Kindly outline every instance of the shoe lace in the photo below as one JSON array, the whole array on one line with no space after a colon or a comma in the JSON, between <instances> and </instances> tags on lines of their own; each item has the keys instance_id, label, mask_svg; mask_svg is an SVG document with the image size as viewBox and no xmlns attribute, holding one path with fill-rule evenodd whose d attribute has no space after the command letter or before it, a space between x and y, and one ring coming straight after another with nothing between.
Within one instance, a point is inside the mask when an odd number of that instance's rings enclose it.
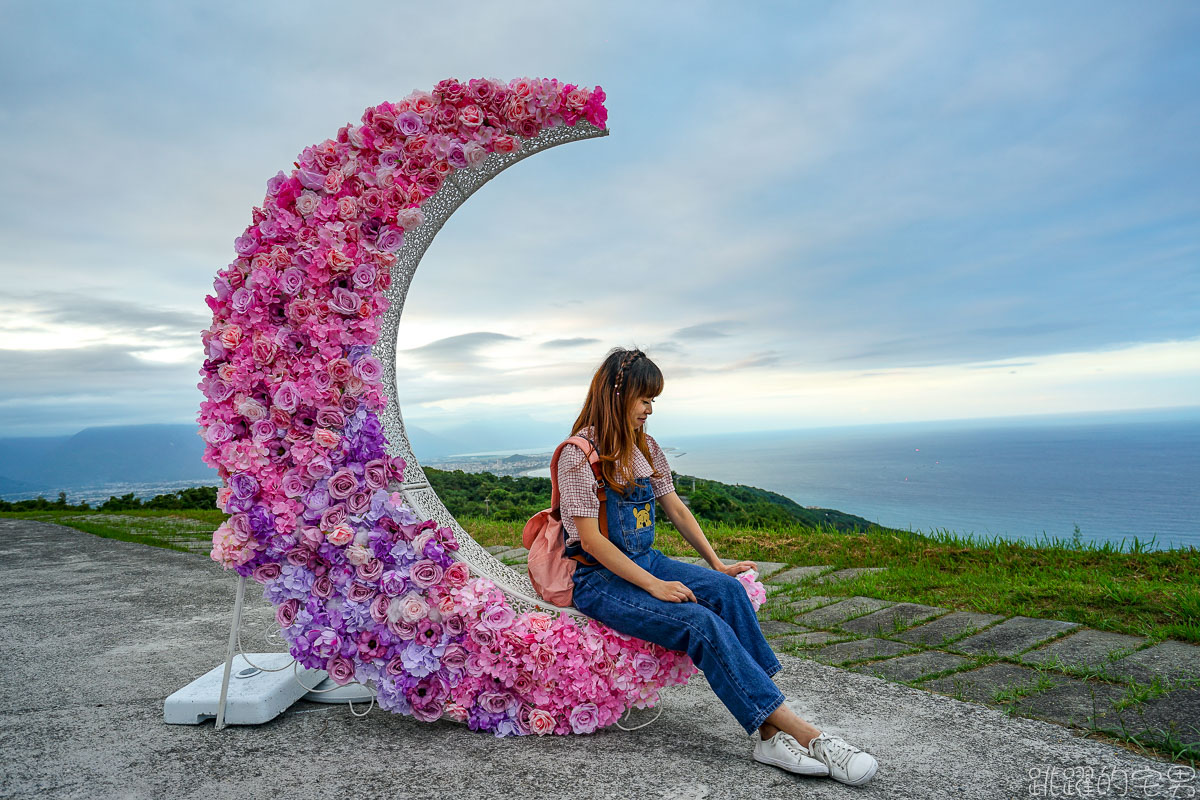
<instances>
[{"instance_id":1,"label":"shoe lace","mask_svg":"<svg viewBox=\"0 0 1200 800\"><path fill-rule=\"evenodd\" d=\"M787 749L796 756L807 757L808 753L793 736L781 731L776 736L777 740Z\"/></svg>"},{"instance_id":2,"label":"shoe lace","mask_svg":"<svg viewBox=\"0 0 1200 800\"><path fill-rule=\"evenodd\" d=\"M847 768L850 759L856 752L861 752L859 748L850 745L842 739L833 737L816 738L810 744L810 749L819 746L822 752L827 755L829 759L844 769Z\"/></svg>"}]
</instances>

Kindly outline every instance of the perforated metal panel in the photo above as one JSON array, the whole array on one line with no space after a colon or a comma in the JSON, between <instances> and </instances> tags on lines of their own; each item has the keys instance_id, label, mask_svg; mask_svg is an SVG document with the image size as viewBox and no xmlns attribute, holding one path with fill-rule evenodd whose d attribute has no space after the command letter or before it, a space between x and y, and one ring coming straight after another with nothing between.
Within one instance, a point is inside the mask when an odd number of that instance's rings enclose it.
<instances>
[{"instance_id":1,"label":"perforated metal panel","mask_svg":"<svg viewBox=\"0 0 1200 800\"><path fill-rule=\"evenodd\" d=\"M492 580L508 595L511 605L518 614L534 609L584 616L574 608L563 608L546 603L536 593L528 577L503 564L472 539L447 509L430 485L414 454L403 423L396 381L396 349L398 328L406 297L417 267L430 244L447 220L472 194L497 175L517 162L557 145L608 135L608 131L581 120L576 125L551 128L530 139L522 139L520 149L510 154L492 153L479 167L458 169L448 175L440 190L421 205L426 219L421 226L405 232L404 243L391 270L392 282L386 294L392 305L384 318L380 336L372 351L385 367L383 379L388 401L381 420L388 442L388 455L402 457L407 464L403 484L391 488L400 492L414 512L423 519L434 519L453 530L460 544L457 557L469 565L472 573Z\"/></svg>"}]
</instances>

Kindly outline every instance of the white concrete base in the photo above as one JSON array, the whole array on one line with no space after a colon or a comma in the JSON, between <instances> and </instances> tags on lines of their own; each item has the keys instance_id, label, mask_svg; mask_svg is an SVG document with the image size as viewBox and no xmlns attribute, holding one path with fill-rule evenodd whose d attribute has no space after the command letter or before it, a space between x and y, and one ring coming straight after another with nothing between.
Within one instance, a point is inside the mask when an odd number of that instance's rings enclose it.
<instances>
[{"instance_id":1,"label":"white concrete base","mask_svg":"<svg viewBox=\"0 0 1200 800\"><path fill-rule=\"evenodd\" d=\"M276 672L265 672L254 669L241 654L234 656L226 704L225 721L226 725L255 725L264 723L279 715L327 677L325 670L312 670L299 666L289 666L293 660L288 653L252 653L246 655L253 664L268 669L280 669ZM225 667L224 662L170 696L164 701L164 721L169 724L198 724L217 715L221 685Z\"/></svg>"},{"instance_id":2,"label":"white concrete base","mask_svg":"<svg viewBox=\"0 0 1200 800\"><path fill-rule=\"evenodd\" d=\"M369 687L359 683L351 683L341 686L330 678L326 678L319 686L314 687L314 691L305 694L303 699L312 702L334 704L351 702L356 703L369 703L375 695L374 691Z\"/></svg>"}]
</instances>

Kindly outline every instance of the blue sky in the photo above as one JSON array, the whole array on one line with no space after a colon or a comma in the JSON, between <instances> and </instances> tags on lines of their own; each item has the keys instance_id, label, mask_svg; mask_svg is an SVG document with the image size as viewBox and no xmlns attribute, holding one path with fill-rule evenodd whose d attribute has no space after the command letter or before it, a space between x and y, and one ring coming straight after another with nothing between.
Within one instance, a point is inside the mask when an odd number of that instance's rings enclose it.
<instances>
[{"instance_id":1,"label":"blue sky","mask_svg":"<svg viewBox=\"0 0 1200 800\"><path fill-rule=\"evenodd\" d=\"M503 425L518 420L565 429L575 417L591 373L611 345L641 346L667 376L650 428L676 434L1196 405L1200 389L1200 11L1196 3L555 3L357 3L351 16L316 3L4 3L0 12L0 163L8 190L0 198L0 436L72 433L87 425L195 421L201 330L211 321L203 300L273 174L369 106L451 77L551 77L606 89L612 135L551 150L504 173L473 197L444 228L417 272L400 326L399 388L406 421L435 430L474 421Z\"/></svg>"}]
</instances>

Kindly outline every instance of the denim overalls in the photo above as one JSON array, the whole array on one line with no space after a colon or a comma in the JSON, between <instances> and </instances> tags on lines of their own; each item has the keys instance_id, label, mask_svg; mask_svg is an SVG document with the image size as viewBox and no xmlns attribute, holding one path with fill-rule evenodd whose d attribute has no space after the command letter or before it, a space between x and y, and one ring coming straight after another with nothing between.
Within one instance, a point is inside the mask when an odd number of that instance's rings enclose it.
<instances>
[{"instance_id":1,"label":"denim overalls","mask_svg":"<svg viewBox=\"0 0 1200 800\"><path fill-rule=\"evenodd\" d=\"M578 564L573 574L573 602L581 612L619 632L658 644L670 650L686 652L705 676L713 690L750 736L786 698L771 678L782 667L761 631L756 614L743 585L736 578L704 566L673 560L654 547L655 499L649 476L627 487L625 496L606 486L605 510L609 540L645 570L665 581L680 581L689 588L699 601L661 601L644 589L621 578L603 565Z\"/></svg>"}]
</instances>

